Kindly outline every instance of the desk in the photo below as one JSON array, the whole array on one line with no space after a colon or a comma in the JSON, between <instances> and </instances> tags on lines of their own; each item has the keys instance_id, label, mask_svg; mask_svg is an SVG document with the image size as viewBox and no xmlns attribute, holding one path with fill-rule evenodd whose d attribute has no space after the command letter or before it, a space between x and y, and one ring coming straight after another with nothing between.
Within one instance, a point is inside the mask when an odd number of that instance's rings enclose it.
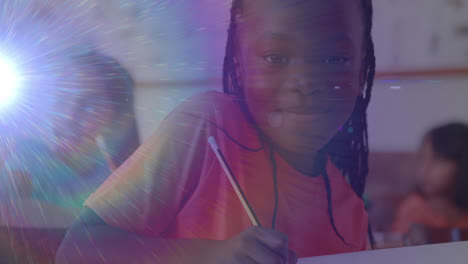
<instances>
[{"instance_id":1,"label":"desk","mask_svg":"<svg viewBox=\"0 0 468 264\"><path fill-rule=\"evenodd\" d=\"M18 201L4 200L0 202L0 263L24 263L47 264L54 263L55 255L66 232L68 227L72 224L79 212L78 209L72 210L51 204L29 199L23 199Z\"/></svg>"},{"instance_id":2,"label":"desk","mask_svg":"<svg viewBox=\"0 0 468 264\"><path fill-rule=\"evenodd\" d=\"M377 250L335 255L317 257L305 258L299 260L298 264L335 264L339 263L354 264L373 264L377 263L382 264L420 264L418 263L427 264L464 264L468 263L468 242L457 242L455 243L449 243L430 245L409 247L389 249Z\"/></svg>"},{"instance_id":3,"label":"desk","mask_svg":"<svg viewBox=\"0 0 468 264\"><path fill-rule=\"evenodd\" d=\"M67 229L74 221L81 211L78 209L72 209L60 207L55 205L31 199L23 199L18 201L12 201L8 200L0 202L0 226L23 228L38 228L53 229L60 228Z\"/></svg>"}]
</instances>

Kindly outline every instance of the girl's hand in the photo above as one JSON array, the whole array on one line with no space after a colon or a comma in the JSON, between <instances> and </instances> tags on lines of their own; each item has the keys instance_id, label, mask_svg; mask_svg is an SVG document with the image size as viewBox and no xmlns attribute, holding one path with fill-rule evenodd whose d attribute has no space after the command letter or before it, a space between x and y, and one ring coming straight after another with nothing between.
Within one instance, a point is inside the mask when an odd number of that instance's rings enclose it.
<instances>
[{"instance_id":1,"label":"girl's hand","mask_svg":"<svg viewBox=\"0 0 468 264\"><path fill-rule=\"evenodd\" d=\"M280 232L262 227L252 227L227 240L221 242L218 253L219 259L218 263L235 264L250 264L293 264L297 263L297 257L295 253L288 249L288 240L287 236Z\"/></svg>"}]
</instances>

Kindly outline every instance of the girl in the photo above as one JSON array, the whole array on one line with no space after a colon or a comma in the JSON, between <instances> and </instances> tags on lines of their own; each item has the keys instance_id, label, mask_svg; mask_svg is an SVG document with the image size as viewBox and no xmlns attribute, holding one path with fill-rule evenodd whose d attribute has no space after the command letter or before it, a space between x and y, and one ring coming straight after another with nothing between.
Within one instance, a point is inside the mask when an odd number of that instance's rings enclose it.
<instances>
[{"instance_id":1,"label":"girl","mask_svg":"<svg viewBox=\"0 0 468 264\"><path fill-rule=\"evenodd\" d=\"M419 164L418 174L419 186L418 191L413 193L406 198L399 207L394 225L394 230L399 233L404 234L409 233L411 224L417 224L429 227L442 228L468 228L468 126L458 123L453 123L438 127L429 131L425 136L419 152Z\"/></svg>"},{"instance_id":2,"label":"girl","mask_svg":"<svg viewBox=\"0 0 468 264\"><path fill-rule=\"evenodd\" d=\"M282 1L260 0L248 1L234 0L224 66L224 93L209 92L193 97L182 104L167 117L156 133L87 200L85 212L69 232L57 256L58 263L93 262L129 263L134 262L181 263L295 263L295 253L300 257L356 251L366 249L367 215L361 198L367 173L367 147L366 110L370 97L375 65L371 33L372 7L370 1ZM251 223L215 156L208 147L207 138L214 136L262 227L249 228Z\"/></svg>"}]
</instances>

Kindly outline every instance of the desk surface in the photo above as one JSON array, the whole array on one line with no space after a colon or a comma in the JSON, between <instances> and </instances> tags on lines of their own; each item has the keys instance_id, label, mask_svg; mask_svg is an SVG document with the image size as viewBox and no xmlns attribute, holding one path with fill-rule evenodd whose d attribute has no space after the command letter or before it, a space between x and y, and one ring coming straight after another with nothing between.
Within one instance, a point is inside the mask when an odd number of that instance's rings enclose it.
<instances>
[{"instance_id":1,"label":"desk surface","mask_svg":"<svg viewBox=\"0 0 468 264\"><path fill-rule=\"evenodd\" d=\"M464 264L468 263L468 242L458 242L454 243L450 243L430 245L409 247L377 250L335 255L307 258L299 259L299 264L335 264L339 263L356 264L373 264L377 263L382 264L417 264L421 263L428 264Z\"/></svg>"},{"instance_id":2,"label":"desk surface","mask_svg":"<svg viewBox=\"0 0 468 264\"><path fill-rule=\"evenodd\" d=\"M52 204L45 203L29 199L23 199L19 201L2 201L0 204L0 226L6 226L24 228L68 228L73 222L79 214L79 210L73 210L66 208L58 207Z\"/></svg>"}]
</instances>

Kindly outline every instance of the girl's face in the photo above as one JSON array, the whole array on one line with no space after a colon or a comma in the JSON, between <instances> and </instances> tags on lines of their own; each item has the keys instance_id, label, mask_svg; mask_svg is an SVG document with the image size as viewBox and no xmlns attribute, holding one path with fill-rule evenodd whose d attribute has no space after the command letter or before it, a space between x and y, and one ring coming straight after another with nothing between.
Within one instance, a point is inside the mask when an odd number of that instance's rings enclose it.
<instances>
[{"instance_id":1,"label":"girl's face","mask_svg":"<svg viewBox=\"0 0 468 264\"><path fill-rule=\"evenodd\" d=\"M318 0L296 1L257 0L253 1L243 1L244 7L237 19L237 55L235 59L239 79L243 86L248 108L255 122L260 128L274 143L283 152L305 155L314 153L322 147L331 139L350 116L357 98L362 92L363 83L364 35L364 20L360 1Z\"/></svg>"},{"instance_id":2,"label":"girl's face","mask_svg":"<svg viewBox=\"0 0 468 264\"><path fill-rule=\"evenodd\" d=\"M418 156L417 177L419 185L427 196L445 195L451 189L450 187L455 179L456 171L457 167L455 162L443 158L436 155L429 140L425 139L419 151Z\"/></svg>"}]
</instances>

